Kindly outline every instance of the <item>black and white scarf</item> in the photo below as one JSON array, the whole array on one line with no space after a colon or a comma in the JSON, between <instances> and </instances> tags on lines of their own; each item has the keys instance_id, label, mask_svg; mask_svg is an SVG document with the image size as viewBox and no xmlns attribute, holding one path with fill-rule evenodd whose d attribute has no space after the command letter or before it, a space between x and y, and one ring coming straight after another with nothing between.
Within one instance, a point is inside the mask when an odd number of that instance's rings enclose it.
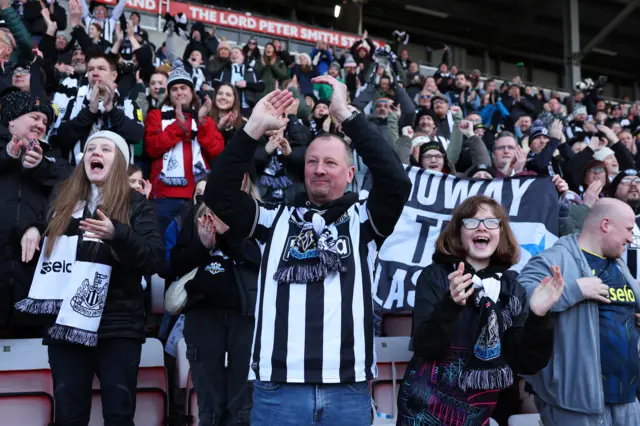
<instances>
[{"instance_id":1,"label":"black and white scarf","mask_svg":"<svg viewBox=\"0 0 640 426\"><path fill-rule=\"evenodd\" d=\"M285 264L275 272L273 279L280 284L301 284L322 283L324 279L334 274L345 272L346 268L337 250L336 244L338 239L337 225L348 220L348 209L359 199L356 193L347 193L341 198L323 206L322 210L303 207L297 207L290 219L296 226L300 227L300 232L289 249L289 256L286 256Z\"/></svg>"},{"instance_id":2,"label":"black and white scarf","mask_svg":"<svg viewBox=\"0 0 640 426\"><path fill-rule=\"evenodd\" d=\"M270 157L267 165L264 169L263 174L260 179L260 183L267 191L266 197L274 199L276 201L284 199L284 190L293 184L287 175L286 170L279 157L283 154L279 148L278 148L274 154Z\"/></svg>"},{"instance_id":3,"label":"black and white scarf","mask_svg":"<svg viewBox=\"0 0 640 426\"><path fill-rule=\"evenodd\" d=\"M99 240L78 235L78 225L81 219L90 215L85 203L80 203L65 234L56 240L51 256L46 256L44 248L48 242L46 236L28 297L14 305L18 311L34 314L58 314L55 323L48 329L47 334L52 339L94 347L98 342L98 330L106 302L114 259L111 253L110 246Z\"/></svg>"},{"instance_id":4,"label":"black and white scarf","mask_svg":"<svg viewBox=\"0 0 640 426\"><path fill-rule=\"evenodd\" d=\"M91 96L91 89L89 85L84 85L78 88L77 93L72 105L68 105L66 111L63 121L68 121L72 120L84 109L89 108ZM121 99L120 94L116 88L113 101L113 106L122 110L126 117L136 120L135 113L134 103L128 98ZM84 140L75 142L73 150L70 154L70 161L74 164L79 164L82 159L84 151ZM105 127L104 119L100 118L92 125L89 136L101 130ZM134 158L133 146L130 145L130 157L132 163ZM99 102L99 111L104 112L104 105L101 99Z\"/></svg>"},{"instance_id":5,"label":"black and white scarf","mask_svg":"<svg viewBox=\"0 0 640 426\"><path fill-rule=\"evenodd\" d=\"M183 142L181 141L163 155L163 166L160 178L163 183L168 186L187 186L188 182L186 178L183 151ZM191 165L195 183L205 178L207 174L207 165L202 155L202 150L197 138L198 131L197 122L195 117L196 111L192 111L190 120L191 124L191 133L192 141L191 145L192 155L192 163ZM173 107L164 104L161 111L162 117L162 132L175 121L175 111Z\"/></svg>"},{"instance_id":6,"label":"black and white scarf","mask_svg":"<svg viewBox=\"0 0 640 426\"><path fill-rule=\"evenodd\" d=\"M522 308L519 300L514 296L500 297L502 273L494 271L505 269L490 267L477 273L465 262L465 273L470 269L473 274L472 280L475 291L473 297L474 309L479 310L478 328L474 333L474 342L472 351L458 379L458 385L463 390L471 389L482 390L504 389L512 385L514 381L514 374L504 358L501 339L507 329L512 325L512 321L520 312Z\"/></svg>"}]
</instances>

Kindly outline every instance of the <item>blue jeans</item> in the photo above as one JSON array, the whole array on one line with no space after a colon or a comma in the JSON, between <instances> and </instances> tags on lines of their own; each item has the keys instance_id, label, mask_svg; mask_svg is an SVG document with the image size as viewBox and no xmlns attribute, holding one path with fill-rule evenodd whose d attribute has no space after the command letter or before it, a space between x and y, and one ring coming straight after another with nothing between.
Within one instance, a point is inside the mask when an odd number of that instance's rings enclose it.
<instances>
[{"instance_id":1,"label":"blue jeans","mask_svg":"<svg viewBox=\"0 0 640 426\"><path fill-rule=\"evenodd\" d=\"M256 380L254 384L253 407L251 417L251 426L335 426L339 425L358 426L371 426L372 416L371 399L367 382L344 384L298 384L263 382Z\"/></svg>"}]
</instances>

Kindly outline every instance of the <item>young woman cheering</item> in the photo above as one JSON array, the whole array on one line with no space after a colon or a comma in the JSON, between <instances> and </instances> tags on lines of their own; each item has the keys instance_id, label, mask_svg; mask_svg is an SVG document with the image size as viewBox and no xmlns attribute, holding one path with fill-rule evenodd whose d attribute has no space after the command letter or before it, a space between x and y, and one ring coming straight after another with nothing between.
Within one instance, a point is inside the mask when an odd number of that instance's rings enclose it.
<instances>
[{"instance_id":1,"label":"young woman cheering","mask_svg":"<svg viewBox=\"0 0 640 426\"><path fill-rule=\"evenodd\" d=\"M50 213L36 273L27 299L18 303L16 309L36 314L56 314L57 318L45 335L44 344L48 345L49 359L53 380L57 425L89 424L94 372L100 380L104 421L107 425L133 425L138 368L145 335L143 291L141 285L141 276L154 274L156 266L161 260L163 247L153 211L145 196L130 189L127 172L130 152L126 140L111 131L99 131L87 140L82 161L61 186Z\"/></svg>"},{"instance_id":2,"label":"young woman cheering","mask_svg":"<svg viewBox=\"0 0 640 426\"><path fill-rule=\"evenodd\" d=\"M507 270L517 262L519 249L504 210L496 201L485 196L472 196L454 210L452 219L437 240L433 263L423 270L417 284L413 323L413 341L414 355L407 368L398 396L398 426L421 424L446 425L485 425L497 401L500 390L511 386L518 373L533 374L545 366L550 358L553 346L553 328L546 314L561 295L564 284L559 268L553 267L553 277L544 278L528 302L524 288L518 284L515 272Z\"/></svg>"}]
</instances>

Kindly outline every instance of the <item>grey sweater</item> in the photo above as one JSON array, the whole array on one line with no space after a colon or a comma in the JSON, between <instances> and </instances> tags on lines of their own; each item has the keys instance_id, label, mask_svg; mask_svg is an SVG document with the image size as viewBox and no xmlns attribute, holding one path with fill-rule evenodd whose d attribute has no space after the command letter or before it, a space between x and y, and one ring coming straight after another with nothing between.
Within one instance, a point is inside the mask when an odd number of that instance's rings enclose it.
<instances>
[{"instance_id":1,"label":"grey sweater","mask_svg":"<svg viewBox=\"0 0 640 426\"><path fill-rule=\"evenodd\" d=\"M585 299L577 282L579 278L592 276L591 270L578 244L577 235L570 235L559 239L554 246L533 257L523 269L518 279L529 297L545 276L551 276L550 265L559 265L565 282L563 294L551 311L557 314L555 329L554 350L552 358L548 365L536 375L525 377L539 397L546 403L566 410L589 414L602 414L604 410L604 401L601 372L599 318L598 302ZM636 296L636 307L640 311L640 288L624 263L618 259L617 265Z\"/></svg>"}]
</instances>

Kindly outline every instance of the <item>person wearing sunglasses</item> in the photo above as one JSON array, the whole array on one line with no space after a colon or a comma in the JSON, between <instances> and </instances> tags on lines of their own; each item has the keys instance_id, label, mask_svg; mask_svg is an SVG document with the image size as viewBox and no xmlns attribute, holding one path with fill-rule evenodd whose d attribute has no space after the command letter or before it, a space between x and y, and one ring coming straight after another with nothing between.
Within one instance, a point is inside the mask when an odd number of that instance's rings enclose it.
<instances>
[{"instance_id":1,"label":"person wearing sunglasses","mask_svg":"<svg viewBox=\"0 0 640 426\"><path fill-rule=\"evenodd\" d=\"M551 275L543 278L529 300L516 278L517 274L509 269L518 261L520 250L503 207L487 196L474 196L468 198L454 210L451 219L436 241L432 263L421 272L416 285L412 342L414 355L407 367L398 395L398 426L421 425L426 417L434 425L486 424L502 389L510 388L517 380L518 373L534 374L546 365L552 354L554 337L550 319L546 314L561 296L564 285L560 269L554 266Z\"/></svg>"}]
</instances>

